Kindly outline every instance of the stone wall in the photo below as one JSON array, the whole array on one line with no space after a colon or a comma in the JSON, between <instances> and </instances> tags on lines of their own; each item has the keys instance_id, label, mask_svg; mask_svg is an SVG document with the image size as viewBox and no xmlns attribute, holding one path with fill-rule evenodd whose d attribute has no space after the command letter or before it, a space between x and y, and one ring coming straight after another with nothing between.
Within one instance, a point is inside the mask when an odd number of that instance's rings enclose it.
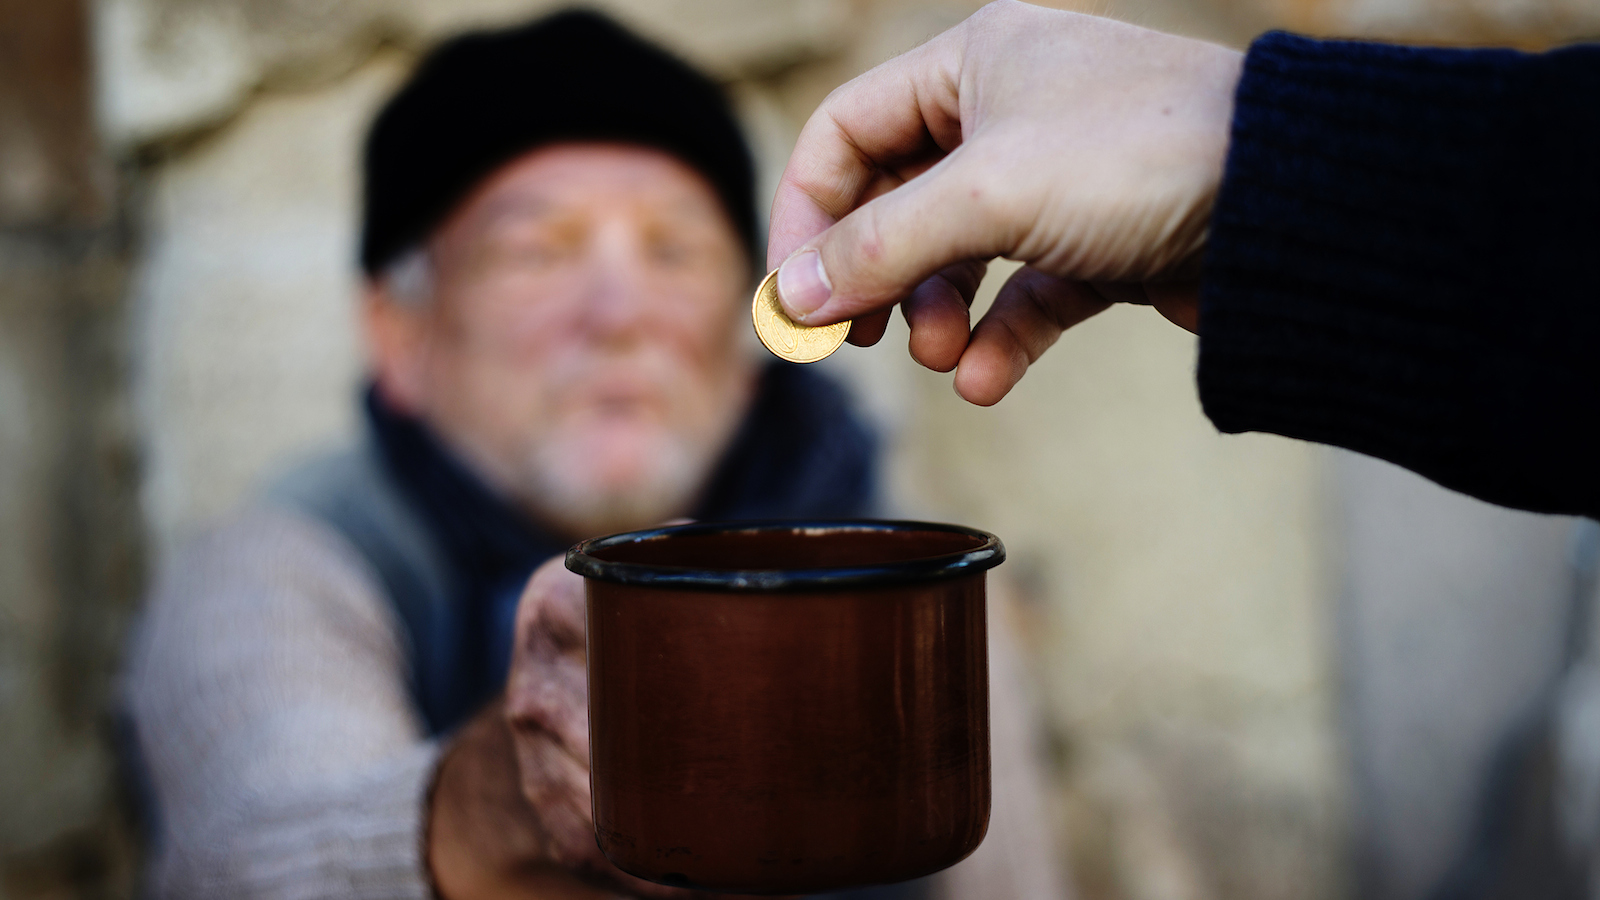
<instances>
[{"instance_id":1,"label":"stone wall","mask_svg":"<svg viewBox=\"0 0 1600 900\"><path fill-rule=\"evenodd\" d=\"M350 436L361 361L352 316L356 144L371 112L429 42L463 27L517 20L557 5L547 0L98 0L87 19L77 7L0 0L0 159L0 722L0 897L128 895L132 839L117 802L106 715L109 679L149 545L152 558L240 500L265 473L305 450ZM1338 624L1378 588L1353 596L1348 534L1363 483L1330 454L1270 436L1219 437L1201 415L1192 388L1193 341L1143 309L1115 309L1068 335L1000 407L981 411L958 402L945 377L920 370L905 357L903 324L874 350L847 349L824 364L850 381L890 441L894 497L907 512L990 527L1004 537L1055 776L1055 823L1082 897L1139 900L1330 898L1347 894L1351 822L1377 834L1348 785L1355 766L1340 724L1372 708L1409 720L1417 701L1369 703L1352 713L1335 669L1375 632ZM754 140L769 189L809 111L838 83L958 21L977 5L961 0L610 0L601 6L680 50L728 83ZM1085 0L1074 7L1240 46L1265 27L1530 45L1600 32L1600 4L1579 0ZM39 28L78 47L19 65L4 51L38 40ZM86 73L94 70L99 144L88 126ZM1460 796L1470 772L1418 802ZM1007 268L993 272L981 306Z\"/></svg>"},{"instance_id":2,"label":"stone wall","mask_svg":"<svg viewBox=\"0 0 1600 900\"><path fill-rule=\"evenodd\" d=\"M137 477L127 396L125 296L126 246L111 169L97 147L90 110L90 66L86 11L77 3L0 2L0 897L126 895L133 859L110 754L111 725L106 712L123 632L142 580L142 520L136 504Z\"/></svg>"}]
</instances>

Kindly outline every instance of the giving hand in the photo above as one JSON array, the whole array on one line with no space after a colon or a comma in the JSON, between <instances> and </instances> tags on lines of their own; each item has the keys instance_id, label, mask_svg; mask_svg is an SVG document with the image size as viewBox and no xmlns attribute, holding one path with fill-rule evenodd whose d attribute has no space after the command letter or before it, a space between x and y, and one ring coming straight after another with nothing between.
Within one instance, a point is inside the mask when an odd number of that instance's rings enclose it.
<instances>
[{"instance_id":1,"label":"giving hand","mask_svg":"<svg viewBox=\"0 0 1600 900\"><path fill-rule=\"evenodd\" d=\"M891 307L899 302L911 327L910 352L921 364L943 372L957 367L956 390L969 401L986 406L1001 399L1061 332L1120 298L1149 302L1184 327L1197 327L1195 279L1227 148L1234 90L1243 60L1236 51L1108 20L999 0L942 35L836 89L811 116L798 141L774 198L768 265L782 264L778 283L783 305L795 320L815 326L854 318L851 341L868 345L881 337ZM975 329L969 330L968 308L986 262L998 255L1024 262Z\"/></svg>"}]
</instances>

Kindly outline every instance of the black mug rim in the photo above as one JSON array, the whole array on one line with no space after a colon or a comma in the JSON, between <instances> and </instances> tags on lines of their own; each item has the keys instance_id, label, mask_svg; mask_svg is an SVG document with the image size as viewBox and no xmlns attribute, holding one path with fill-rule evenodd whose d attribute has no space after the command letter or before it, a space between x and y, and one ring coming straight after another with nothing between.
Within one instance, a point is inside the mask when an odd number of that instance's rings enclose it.
<instances>
[{"instance_id":1,"label":"black mug rim","mask_svg":"<svg viewBox=\"0 0 1600 900\"><path fill-rule=\"evenodd\" d=\"M1006 554L1001 540L992 533L964 526L907 520L856 519L852 520L773 520L689 523L617 534L581 541L566 552L565 567L586 578L640 587L740 592L823 590L918 583L980 573L1004 562ZM959 534L980 539L980 545L970 551L860 566L785 569L725 570L606 561L593 556L593 552L624 544L682 536L765 531L809 531L813 530L890 532L931 531Z\"/></svg>"}]
</instances>

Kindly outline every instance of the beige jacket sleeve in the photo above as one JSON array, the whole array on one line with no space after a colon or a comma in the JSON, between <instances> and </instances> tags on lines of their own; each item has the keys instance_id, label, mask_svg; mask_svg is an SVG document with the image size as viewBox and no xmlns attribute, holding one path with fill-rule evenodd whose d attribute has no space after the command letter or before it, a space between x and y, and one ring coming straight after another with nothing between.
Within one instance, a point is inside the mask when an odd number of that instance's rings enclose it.
<instances>
[{"instance_id":1,"label":"beige jacket sleeve","mask_svg":"<svg viewBox=\"0 0 1600 900\"><path fill-rule=\"evenodd\" d=\"M400 629L365 562L336 534L320 523L287 511L257 510L187 545L163 568L135 643L125 687L142 760L157 806L150 888L153 896L177 898L421 898L427 896L420 860L420 813L435 754L406 692L407 673Z\"/></svg>"}]
</instances>

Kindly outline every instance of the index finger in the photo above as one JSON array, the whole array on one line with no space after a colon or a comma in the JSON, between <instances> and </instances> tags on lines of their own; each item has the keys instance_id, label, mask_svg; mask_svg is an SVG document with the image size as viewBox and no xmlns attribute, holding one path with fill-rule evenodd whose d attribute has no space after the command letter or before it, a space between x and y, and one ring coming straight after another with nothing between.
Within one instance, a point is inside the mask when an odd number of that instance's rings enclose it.
<instances>
[{"instance_id":1,"label":"index finger","mask_svg":"<svg viewBox=\"0 0 1600 900\"><path fill-rule=\"evenodd\" d=\"M792 253L859 205L880 168L934 154L948 153L962 142L958 92L963 44L957 27L906 53L867 72L833 91L811 116L797 140L774 197L769 229L768 270L775 268Z\"/></svg>"},{"instance_id":2,"label":"index finger","mask_svg":"<svg viewBox=\"0 0 1600 900\"><path fill-rule=\"evenodd\" d=\"M584 578L564 568L564 557L556 556L539 567L530 579L518 604L516 630L519 639L536 629L561 647L583 646L585 630Z\"/></svg>"}]
</instances>

